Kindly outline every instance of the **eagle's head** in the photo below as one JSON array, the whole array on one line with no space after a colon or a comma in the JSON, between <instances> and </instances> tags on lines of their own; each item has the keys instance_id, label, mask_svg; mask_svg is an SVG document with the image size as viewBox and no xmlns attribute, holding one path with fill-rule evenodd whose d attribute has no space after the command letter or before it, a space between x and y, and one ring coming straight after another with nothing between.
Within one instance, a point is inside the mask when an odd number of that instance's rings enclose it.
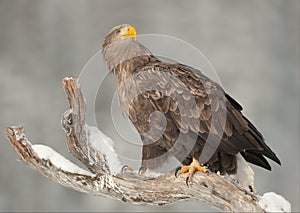
<instances>
[{"instance_id":1,"label":"eagle's head","mask_svg":"<svg viewBox=\"0 0 300 213\"><path fill-rule=\"evenodd\" d=\"M136 39L136 29L132 26L127 24L123 24L115 27L111 30L105 38L103 42L102 49L102 54L103 58L107 65L110 71L114 73L117 71L121 70L122 67L127 67L122 70L124 71L132 71L134 67L142 64L144 60L140 60L140 56L148 56L152 53L140 43Z\"/></svg>"},{"instance_id":2,"label":"eagle's head","mask_svg":"<svg viewBox=\"0 0 300 213\"><path fill-rule=\"evenodd\" d=\"M102 48L104 49L109 45L116 41L119 41L123 39L136 39L136 31L134 27L130 25L126 24L122 24L122 25L117 26L112 29L105 38L103 43Z\"/></svg>"}]
</instances>

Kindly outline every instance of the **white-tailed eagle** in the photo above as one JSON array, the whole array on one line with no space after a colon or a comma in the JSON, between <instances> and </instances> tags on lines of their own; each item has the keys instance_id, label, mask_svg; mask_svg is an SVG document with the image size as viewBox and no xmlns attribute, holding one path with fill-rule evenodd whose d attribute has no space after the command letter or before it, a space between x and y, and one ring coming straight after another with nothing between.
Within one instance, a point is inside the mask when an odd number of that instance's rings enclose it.
<instances>
[{"instance_id":1,"label":"white-tailed eagle","mask_svg":"<svg viewBox=\"0 0 300 213\"><path fill-rule=\"evenodd\" d=\"M136 40L136 29L129 25L120 25L111 30L104 40L102 48L103 57L110 71L116 75L118 82L118 95L121 110L127 115L139 133L143 142L142 159L142 166L147 169L154 170L163 164L171 155L178 159L183 165L178 172L182 173L189 172L188 181L192 178L195 171L204 171L207 167L210 171L231 174L236 174L238 169L238 161L242 158L246 161L269 170L272 169L265 157L268 157L280 165L280 161L272 150L266 144L262 135L257 129L242 113L242 106L224 91L221 86L204 75L198 70L186 65L177 63L167 63L162 61ZM201 155L205 161L201 167L199 160ZM206 142L212 149L204 149ZM202 150L209 150L203 154Z\"/></svg>"}]
</instances>

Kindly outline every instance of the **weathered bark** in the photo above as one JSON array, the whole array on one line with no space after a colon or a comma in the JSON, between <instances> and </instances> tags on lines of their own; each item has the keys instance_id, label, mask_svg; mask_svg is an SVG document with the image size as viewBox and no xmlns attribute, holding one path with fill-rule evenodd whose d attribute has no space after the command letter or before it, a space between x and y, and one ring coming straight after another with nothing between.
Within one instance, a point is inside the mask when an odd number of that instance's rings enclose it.
<instances>
[{"instance_id":1,"label":"weathered bark","mask_svg":"<svg viewBox=\"0 0 300 213\"><path fill-rule=\"evenodd\" d=\"M33 146L28 140L25 135L23 127L9 127L6 131L9 139L16 152L21 156L22 160L42 174L51 179L65 186L81 192L107 197L135 204L146 204L161 205L174 203L178 201L185 201L189 200L202 202L223 211L242 212L248 212L252 211L259 212L264 212L258 205L258 198L254 195L242 189L237 185L229 180L217 174L197 172L194 176L192 185L188 186L185 183L184 174L175 179L174 174L167 174L155 178L133 173L111 174L109 166L105 154L93 149L88 142L88 129L85 124L86 105L77 79L65 78L63 81L63 86L66 91L70 107L64 114L62 118L62 126L66 133L67 143L69 151L87 167L94 174L79 174L64 170L58 167L50 160L46 160L42 158L34 151Z\"/></svg>"}]
</instances>

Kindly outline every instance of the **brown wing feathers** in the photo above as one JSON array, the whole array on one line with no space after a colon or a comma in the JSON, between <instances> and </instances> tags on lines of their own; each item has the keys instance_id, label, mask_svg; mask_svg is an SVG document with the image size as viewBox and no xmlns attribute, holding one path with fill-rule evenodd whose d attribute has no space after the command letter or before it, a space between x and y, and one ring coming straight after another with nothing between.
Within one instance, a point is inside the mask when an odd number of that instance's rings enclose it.
<instances>
[{"instance_id":1,"label":"brown wing feathers","mask_svg":"<svg viewBox=\"0 0 300 213\"><path fill-rule=\"evenodd\" d=\"M144 143L143 150L143 164L146 168L153 169L161 165L165 158L161 158L157 161L146 161L166 153L177 144L177 139L181 141L171 154L183 163L187 164L191 162L192 158L199 158L205 143L214 148L217 142L221 141L216 151L207 162L211 170L230 173L236 173L237 165L236 154L240 152L247 161L268 169L272 169L264 156L269 158L280 164L279 160L271 149L265 143L262 135L247 118L242 115L242 106L231 97L217 84L193 68L182 64L175 64L165 63L152 55L150 51L135 39L118 39L124 34L122 30L129 29L130 25L121 25L112 29L104 40L102 48L103 59L107 63L109 70L117 76L119 101L121 110L126 113L140 134ZM162 123L159 117L149 121L150 114L159 110L165 117L166 128L160 138L153 138L148 132L158 132L162 130ZM144 77L139 76L143 71L147 71ZM196 140L196 143L190 143L188 139ZM128 79L130 83L122 87L123 83L128 82ZM161 74L166 72L171 78ZM208 135L212 137L206 142ZM152 88L154 83L158 87ZM190 154L185 152L191 150ZM134 80L130 79L134 75Z\"/></svg>"},{"instance_id":2,"label":"brown wing feathers","mask_svg":"<svg viewBox=\"0 0 300 213\"><path fill-rule=\"evenodd\" d=\"M151 91L146 92L141 96L143 100L139 100L139 104L143 103L143 115L139 115L131 116L134 124L137 128L139 132L147 130L143 121L135 118L140 116L145 118L154 111L157 110L164 114L167 120L167 126L162 138L154 143L159 146L164 147L168 150L175 142L180 131L188 135L192 133L199 134L199 140L202 145L209 132L213 133L217 139L221 139L221 143L214 157L210 160L211 164L211 169L215 167L221 170L225 168L227 172L236 170L236 161L235 154L240 152L245 159L247 161L267 169L271 169L270 165L264 157L265 156L280 164L279 160L269 147L265 143L261 134L247 118L243 116L241 112L242 108L234 99L224 92L220 86L199 73L193 73L190 67L179 64L168 64L161 62L139 68L138 72L150 70L170 73L181 81L189 90L193 95L188 94L182 89L182 85L172 81L172 79L163 79L158 74L157 79L153 79L154 82L160 82L159 86L163 92ZM182 101L175 102L171 97L182 97ZM192 98L195 99L195 102L189 100ZM179 108L179 104L184 107ZM223 128L220 124L225 124Z\"/></svg>"},{"instance_id":3,"label":"brown wing feathers","mask_svg":"<svg viewBox=\"0 0 300 213\"><path fill-rule=\"evenodd\" d=\"M263 157L265 156L271 159L276 162L276 163L281 164L280 160L278 158L272 150L265 144L264 139L262 135L250 121L241 113L242 107L232 98L228 95L225 96L227 97L229 102L236 108L232 109L239 112L235 112L235 115L241 115L237 117L239 121L241 121L247 125L247 129L243 131L243 133L242 134L236 133L235 136L228 139L234 141L235 144L242 143L251 144L255 147L250 147L241 151L241 153L245 159L245 160L249 162L270 170L271 170L271 168L269 164L265 158ZM237 129L238 125L234 127Z\"/></svg>"}]
</instances>

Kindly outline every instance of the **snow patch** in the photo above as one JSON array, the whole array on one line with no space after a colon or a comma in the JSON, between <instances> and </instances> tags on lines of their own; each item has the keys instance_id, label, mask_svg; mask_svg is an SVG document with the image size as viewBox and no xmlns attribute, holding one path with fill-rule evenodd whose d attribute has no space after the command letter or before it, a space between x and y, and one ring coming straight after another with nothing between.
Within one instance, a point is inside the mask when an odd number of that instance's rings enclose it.
<instances>
[{"instance_id":1,"label":"snow patch","mask_svg":"<svg viewBox=\"0 0 300 213\"><path fill-rule=\"evenodd\" d=\"M265 193L262 197L260 197L259 203L258 203L260 207L264 209L267 212L291 212L291 204L284 198L280 195L277 194L273 192L267 192L269 193Z\"/></svg>"},{"instance_id":2,"label":"snow patch","mask_svg":"<svg viewBox=\"0 0 300 213\"><path fill-rule=\"evenodd\" d=\"M112 174L116 174L120 172L121 168L122 167L117 154L114 149L114 143L111 138L110 138L100 131L97 127L91 126L86 125L86 128L89 134L88 135L88 142L90 146L98 152L104 155L107 161L110 171Z\"/></svg>"},{"instance_id":3,"label":"snow patch","mask_svg":"<svg viewBox=\"0 0 300 213\"><path fill-rule=\"evenodd\" d=\"M87 175L93 175L92 173L79 167L58 153L50 147L44 145L36 144L37 145L32 145L32 147L33 151L37 154L39 158L46 160L50 160L53 165L62 170L73 173Z\"/></svg>"}]
</instances>

